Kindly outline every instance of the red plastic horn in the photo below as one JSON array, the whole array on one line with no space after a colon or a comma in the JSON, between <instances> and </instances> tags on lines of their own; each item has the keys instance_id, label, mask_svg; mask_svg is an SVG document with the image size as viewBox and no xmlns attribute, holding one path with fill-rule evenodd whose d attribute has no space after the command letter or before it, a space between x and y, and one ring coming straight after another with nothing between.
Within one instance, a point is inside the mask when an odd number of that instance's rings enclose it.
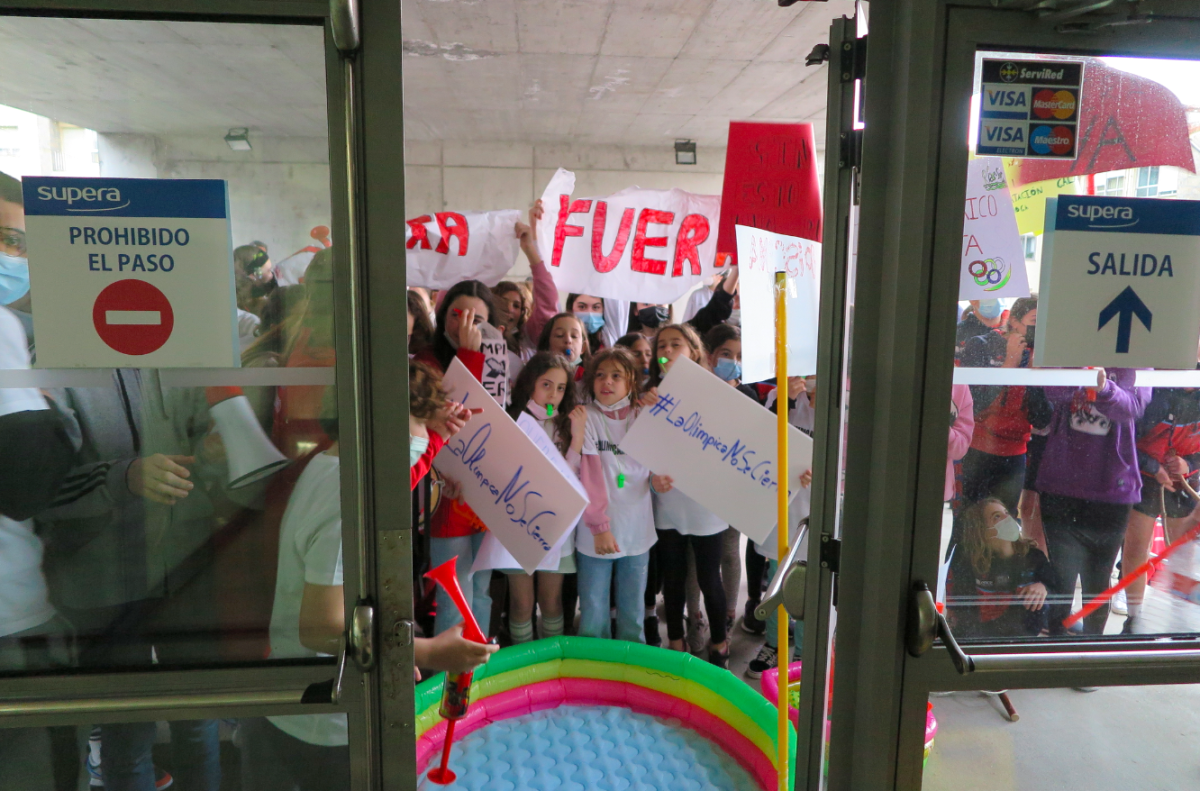
<instances>
[{"instance_id":1,"label":"red plastic horn","mask_svg":"<svg viewBox=\"0 0 1200 791\"><path fill-rule=\"evenodd\" d=\"M466 601L457 577L456 570L457 556L428 571L424 576L433 580L443 587L454 603L464 621L463 635L466 639L480 643L486 643L487 641Z\"/></svg>"}]
</instances>

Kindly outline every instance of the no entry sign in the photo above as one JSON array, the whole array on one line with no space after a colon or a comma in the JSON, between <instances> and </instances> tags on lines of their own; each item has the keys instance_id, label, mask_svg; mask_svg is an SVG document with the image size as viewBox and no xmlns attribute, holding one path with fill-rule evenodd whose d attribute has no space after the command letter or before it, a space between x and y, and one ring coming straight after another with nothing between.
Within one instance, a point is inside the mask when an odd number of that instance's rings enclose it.
<instances>
[{"instance_id":1,"label":"no entry sign","mask_svg":"<svg viewBox=\"0 0 1200 791\"><path fill-rule=\"evenodd\" d=\"M134 279L124 279L105 287L97 297L92 312L92 318L97 334L112 349L123 354L140 356L156 351L164 345L171 336L174 325L174 316L170 302L160 290L148 282Z\"/></svg>"},{"instance_id":2,"label":"no entry sign","mask_svg":"<svg viewBox=\"0 0 1200 791\"><path fill-rule=\"evenodd\" d=\"M236 367L239 363L231 245L225 181L206 180L92 179L29 177L23 180L38 367Z\"/></svg>"}]
</instances>

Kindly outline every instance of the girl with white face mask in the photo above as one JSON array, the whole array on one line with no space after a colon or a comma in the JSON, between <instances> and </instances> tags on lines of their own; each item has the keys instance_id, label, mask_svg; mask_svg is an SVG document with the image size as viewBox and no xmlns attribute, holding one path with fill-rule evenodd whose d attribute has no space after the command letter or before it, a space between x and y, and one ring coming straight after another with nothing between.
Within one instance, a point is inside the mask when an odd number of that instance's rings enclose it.
<instances>
[{"instance_id":1,"label":"girl with white face mask","mask_svg":"<svg viewBox=\"0 0 1200 791\"><path fill-rule=\"evenodd\" d=\"M420 479L430 471L433 459L449 439L460 430L471 417L471 412L462 405L448 400L442 386L442 377L429 366L410 359L410 487L415 488ZM446 492L452 497L457 493Z\"/></svg>"},{"instance_id":2,"label":"girl with white face mask","mask_svg":"<svg viewBox=\"0 0 1200 791\"><path fill-rule=\"evenodd\" d=\"M1047 606L1048 590L1052 587L1053 571L1047 558L1032 540L1021 538L1020 526L998 499L988 498L967 507L959 517L962 524L962 541L953 551L947 585L947 603L955 634L962 637L1028 637L1048 633Z\"/></svg>"}]
</instances>

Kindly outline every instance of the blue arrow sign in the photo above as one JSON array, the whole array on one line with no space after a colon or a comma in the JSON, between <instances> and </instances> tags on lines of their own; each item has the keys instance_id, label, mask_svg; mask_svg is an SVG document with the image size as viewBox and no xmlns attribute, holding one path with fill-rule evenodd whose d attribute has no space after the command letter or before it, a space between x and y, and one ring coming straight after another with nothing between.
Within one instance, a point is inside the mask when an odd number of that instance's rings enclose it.
<instances>
[{"instance_id":1,"label":"blue arrow sign","mask_svg":"<svg viewBox=\"0 0 1200 791\"><path fill-rule=\"evenodd\" d=\"M1124 354L1129 352L1129 347L1132 330L1132 319L1135 314L1147 330L1151 332L1152 313L1133 290L1131 287L1127 287L1104 308L1100 311L1098 331L1104 328L1114 316L1119 316L1116 346L1116 353Z\"/></svg>"}]
</instances>

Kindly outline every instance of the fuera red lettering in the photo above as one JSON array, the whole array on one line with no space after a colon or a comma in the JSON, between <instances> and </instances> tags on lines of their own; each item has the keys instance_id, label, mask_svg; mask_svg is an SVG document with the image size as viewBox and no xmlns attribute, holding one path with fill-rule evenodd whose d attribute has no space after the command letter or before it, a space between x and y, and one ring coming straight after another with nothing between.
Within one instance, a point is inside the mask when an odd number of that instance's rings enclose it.
<instances>
[{"instance_id":1,"label":"fuera red lettering","mask_svg":"<svg viewBox=\"0 0 1200 791\"><path fill-rule=\"evenodd\" d=\"M414 249L419 242L422 249L431 249L431 245L428 238L428 233L425 224L433 220L429 215L424 215L415 219L409 220L406 222L413 234L406 244L406 249Z\"/></svg>"},{"instance_id":2,"label":"fuera red lettering","mask_svg":"<svg viewBox=\"0 0 1200 791\"><path fill-rule=\"evenodd\" d=\"M454 235L458 240L458 255L463 257L467 254L469 238L469 233L467 221L463 215L455 212L438 212L436 216L441 238L435 251L440 254L449 254L449 237ZM453 224L447 224L453 219Z\"/></svg>"},{"instance_id":3,"label":"fuera red lettering","mask_svg":"<svg viewBox=\"0 0 1200 791\"><path fill-rule=\"evenodd\" d=\"M669 212L644 208L639 215L636 228L631 256L631 271L661 275L665 273L666 265L666 260L649 259L645 258L645 247L667 247L668 236L654 237L647 237L647 227L650 223L669 225L674 221L674 212Z\"/></svg>"},{"instance_id":4,"label":"fuera red lettering","mask_svg":"<svg viewBox=\"0 0 1200 791\"><path fill-rule=\"evenodd\" d=\"M699 245L705 242L710 232L710 228L707 218L699 214L689 214L683 219L677 238L676 249L672 269L672 277L678 277L682 275L683 261L690 262L692 275L700 275L702 271L698 250Z\"/></svg>"},{"instance_id":5,"label":"fuera red lettering","mask_svg":"<svg viewBox=\"0 0 1200 791\"><path fill-rule=\"evenodd\" d=\"M568 225L567 221L571 213L588 213L591 209L592 201L588 199L581 199L570 203L570 195L561 194L560 199L560 210L555 230L554 243L551 266L560 266L563 247L568 236L574 237L583 235L583 226Z\"/></svg>"},{"instance_id":6,"label":"fuera red lettering","mask_svg":"<svg viewBox=\"0 0 1200 791\"><path fill-rule=\"evenodd\" d=\"M593 222L592 244L591 248L593 265L597 272L604 273L612 271L618 264L626 247L632 227L635 212L635 208L627 208L623 211L620 223L612 249L607 256L603 254L602 244L605 231L607 211L607 201L597 201Z\"/></svg>"}]
</instances>

